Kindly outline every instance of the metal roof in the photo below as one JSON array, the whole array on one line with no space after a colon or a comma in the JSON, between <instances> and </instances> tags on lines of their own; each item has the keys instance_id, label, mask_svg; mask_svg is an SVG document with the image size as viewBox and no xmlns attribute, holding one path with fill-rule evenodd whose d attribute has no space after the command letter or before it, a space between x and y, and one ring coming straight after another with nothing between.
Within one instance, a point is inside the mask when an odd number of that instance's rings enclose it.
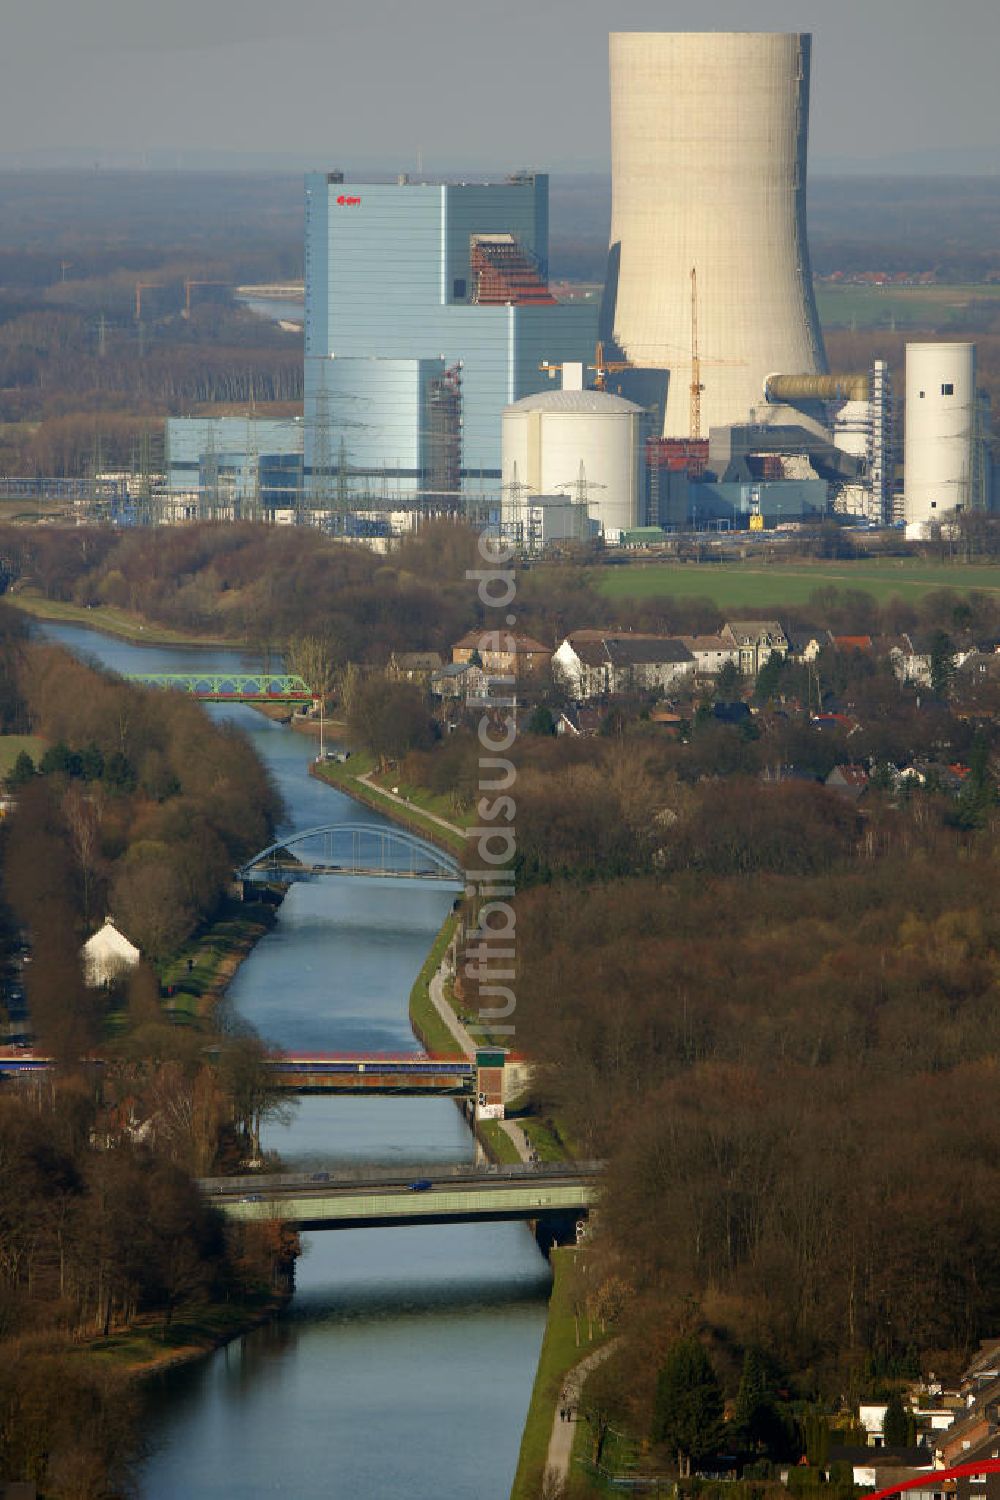
<instances>
[{"instance_id":1,"label":"metal roof","mask_svg":"<svg viewBox=\"0 0 1000 1500\"><path fill-rule=\"evenodd\" d=\"M551 412L561 414L577 413L589 415L608 415L622 413L642 414L643 410L639 405L624 398L605 392L589 390L561 390L540 392L524 397L504 409L506 413L534 411Z\"/></svg>"}]
</instances>

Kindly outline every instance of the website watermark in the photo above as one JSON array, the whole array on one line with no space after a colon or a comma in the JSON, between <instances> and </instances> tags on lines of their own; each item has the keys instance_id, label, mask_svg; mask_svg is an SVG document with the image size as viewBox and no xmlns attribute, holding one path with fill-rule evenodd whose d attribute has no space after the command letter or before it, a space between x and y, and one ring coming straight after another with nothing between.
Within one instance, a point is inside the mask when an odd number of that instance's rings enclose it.
<instances>
[{"instance_id":1,"label":"website watermark","mask_svg":"<svg viewBox=\"0 0 1000 1500\"><path fill-rule=\"evenodd\" d=\"M475 924L466 934L464 973L469 984L476 983L480 1004L476 1021L469 1025L470 1032L511 1040L515 1031L516 927L514 869L516 850L516 767L509 754L517 738L516 658L515 615L516 578L512 552L496 532L486 530L479 535L478 548L485 567L467 570L466 578L477 583L479 600L488 614L478 645L486 687L484 710L478 725L477 825L468 831L477 853L478 867L466 871L466 891L475 912Z\"/></svg>"}]
</instances>

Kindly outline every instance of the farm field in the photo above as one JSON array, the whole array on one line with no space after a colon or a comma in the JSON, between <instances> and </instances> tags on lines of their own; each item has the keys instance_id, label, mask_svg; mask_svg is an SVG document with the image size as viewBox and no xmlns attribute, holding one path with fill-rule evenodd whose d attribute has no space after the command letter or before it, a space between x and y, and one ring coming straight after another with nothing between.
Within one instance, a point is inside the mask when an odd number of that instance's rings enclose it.
<instances>
[{"instance_id":1,"label":"farm field","mask_svg":"<svg viewBox=\"0 0 1000 1500\"><path fill-rule=\"evenodd\" d=\"M37 764L47 747L45 741L38 736L13 734L0 736L0 778L5 777L11 772L20 753L27 752Z\"/></svg>"},{"instance_id":2,"label":"farm field","mask_svg":"<svg viewBox=\"0 0 1000 1500\"><path fill-rule=\"evenodd\" d=\"M902 328L933 329L943 334L953 324L968 328L969 307L977 303L1000 304L1000 285L991 284L912 287L845 285L839 286L817 283L815 290L820 321L824 328Z\"/></svg>"},{"instance_id":3,"label":"farm field","mask_svg":"<svg viewBox=\"0 0 1000 1500\"><path fill-rule=\"evenodd\" d=\"M720 608L774 606L806 603L815 591L830 587L867 592L883 602L897 595L910 601L942 587L964 593L980 589L1000 594L1000 566L949 564L894 559L881 562L836 562L756 564L681 564L669 562L603 568L596 576L597 587L607 598L638 599L666 596L712 599Z\"/></svg>"}]
</instances>

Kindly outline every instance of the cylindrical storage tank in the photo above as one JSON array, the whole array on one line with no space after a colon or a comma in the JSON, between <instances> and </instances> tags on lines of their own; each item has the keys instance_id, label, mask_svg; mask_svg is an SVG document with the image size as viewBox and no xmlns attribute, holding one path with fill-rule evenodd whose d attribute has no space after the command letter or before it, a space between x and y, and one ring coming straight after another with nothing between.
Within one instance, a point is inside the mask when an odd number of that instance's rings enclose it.
<instances>
[{"instance_id":1,"label":"cylindrical storage tank","mask_svg":"<svg viewBox=\"0 0 1000 1500\"><path fill-rule=\"evenodd\" d=\"M636 366L670 369L663 434L667 438L691 437L693 271L695 271L701 394L701 436L714 425L744 422L768 375L779 370L810 374L827 369L813 294L806 231L806 171L811 37L798 33L611 33L610 44L612 167L612 224L603 331Z\"/></svg>"},{"instance_id":2,"label":"cylindrical storage tank","mask_svg":"<svg viewBox=\"0 0 1000 1500\"><path fill-rule=\"evenodd\" d=\"M904 456L904 512L907 525L921 526L939 519L956 509L967 510L972 502L976 400L976 373L975 346L971 343L908 343L906 347L906 398Z\"/></svg>"},{"instance_id":3,"label":"cylindrical storage tank","mask_svg":"<svg viewBox=\"0 0 1000 1500\"><path fill-rule=\"evenodd\" d=\"M609 539L617 540L622 532L636 527L643 519L645 472L645 409L623 398L599 391L561 390L530 395L505 408L502 418L502 452L503 520L515 524L533 495L562 494L586 501L589 515Z\"/></svg>"}]
</instances>

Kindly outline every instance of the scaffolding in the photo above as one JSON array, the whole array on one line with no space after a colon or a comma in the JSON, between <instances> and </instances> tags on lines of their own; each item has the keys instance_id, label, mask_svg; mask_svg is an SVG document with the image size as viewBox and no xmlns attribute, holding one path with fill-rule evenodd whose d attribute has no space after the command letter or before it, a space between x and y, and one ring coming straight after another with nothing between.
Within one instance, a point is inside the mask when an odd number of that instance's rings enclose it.
<instances>
[{"instance_id":1,"label":"scaffolding","mask_svg":"<svg viewBox=\"0 0 1000 1500\"><path fill-rule=\"evenodd\" d=\"M459 492L461 485L462 392L460 364L446 369L442 375L428 381L426 404L426 437L424 483L427 492L451 499Z\"/></svg>"}]
</instances>

